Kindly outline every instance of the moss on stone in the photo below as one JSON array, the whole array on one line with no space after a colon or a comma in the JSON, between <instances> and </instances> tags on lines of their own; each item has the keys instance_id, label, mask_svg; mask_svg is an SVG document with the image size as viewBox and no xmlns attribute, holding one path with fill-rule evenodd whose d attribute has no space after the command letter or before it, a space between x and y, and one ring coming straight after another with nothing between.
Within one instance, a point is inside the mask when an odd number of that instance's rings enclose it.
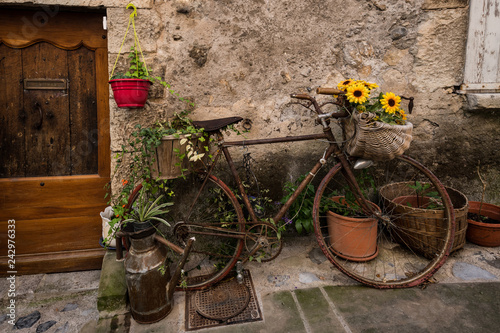
<instances>
[{"instance_id":1,"label":"moss on stone","mask_svg":"<svg viewBox=\"0 0 500 333\"><path fill-rule=\"evenodd\" d=\"M116 261L115 252L108 250L105 255L103 261L99 286L97 302L98 311L112 312L126 307L127 297L127 288L125 278L125 271L123 263Z\"/></svg>"}]
</instances>

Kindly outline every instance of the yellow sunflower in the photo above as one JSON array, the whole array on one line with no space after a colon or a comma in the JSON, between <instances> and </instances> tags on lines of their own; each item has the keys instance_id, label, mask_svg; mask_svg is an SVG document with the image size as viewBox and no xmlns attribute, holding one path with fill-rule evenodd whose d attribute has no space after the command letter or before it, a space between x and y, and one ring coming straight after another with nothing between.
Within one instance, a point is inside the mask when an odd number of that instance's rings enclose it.
<instances>
[{"instance_id":1,"label":"yellow sunflower","mask_svg":"<svg viewBox=\"0 0 500 333\"><path fill-rule=\"evenodd\" d=\"M357 85L352 85L347 87L347 91L346 96L349 102L354 103L361 104L365 102L369 98L369 94L370 92L366 86L362 84L355 84Z\"/></svg>"},{"instance_id":2,"label":"yellow sunflower","mask_svg":"<svg viewBox=\"0 0 500 333\"><path fill-rule=\"evenodd\" d=\"M400 109L399 108L398 112L402 119L403 120L407 120L407 116L404 110Z\"/></svg>"},{"instance_id":3,"label":"yellow sunflower","mask_svg":"<svg viewBox=\"0 0 500 333\"><path fill-rule=\"evenodd\" d=\"M349 79L342 81L336 86L341 90L345 90L351 85L355 84L356 82L356 81L352 79Z\"/></svg>"},{"instance_id":4,"label":"yellow sunflower","mask_svg":"<svg viewBox=\"0 0 500 333\"><path fill-rule=\"evenodd\" d=\"M376 83L373 83L365 82L365 86L370 90L372 90L379 87Z\"/></svg>"},{"instance_id":5,"label":"yellow sunflower","mask_svg":"<svg viewBox=\"0 0 500 333\"><path fill-rule=\"evenodd\" d=\"M383 95L381 100L380 101L383 107L387 113L392 114L396 111L399 110L401 99L400 97L391 92L389 92L385 94L387 95Z\"/></svg>"},{"instance_id":6,"label":"yellow sunflower","mask_svg":"<svg viewBox=\"0 0 500 333\"><path fill-rule=\"evenodd\" d=\"M372 90L378 87L380 87L375 83L373 83L367 82L363 80L358 80L354 83L357 85L360 84L364 85L367 89Z\"/></svg>"}]
</instances>

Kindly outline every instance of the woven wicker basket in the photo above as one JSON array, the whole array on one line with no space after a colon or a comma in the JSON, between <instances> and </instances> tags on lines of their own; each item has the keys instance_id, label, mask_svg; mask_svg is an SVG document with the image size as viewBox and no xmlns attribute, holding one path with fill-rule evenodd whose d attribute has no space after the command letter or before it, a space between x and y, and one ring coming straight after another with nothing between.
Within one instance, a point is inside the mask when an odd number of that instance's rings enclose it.
<instances>
[{"instance_id":1,"label":"woven wicker basket","mask_svg":"<svg viewBox=\"0 0 500 333\"><path fill-rule=\"evenodd\" d=\"M412 133L413 125L408 122L404 125L392 125L385 123L372 120L375 114L371 113L362 113L354 112L351 117L343 121L344 131L347 141L344 148L349 155L372 160L389 160L401 155L408 149L412 140Z\"/></svg>"},{"instance_id":2,"label":"woven wicker basket","mask_svg":"<svg viewBox=\"0 0 500 333\"><path fill-rule=\"evenodd\" d=\"M426 209L409 207L405 202L406 198L416 195L415 191L408 186L414 182L400 182L386 185L380 189L380 193L384 206L392 211L397 215L402 215L393 222L406 231L398 234L401 243L406 245L416 252L421 254L428 258L432 258L434 255L432 248L440 248L439 243L443 240L439 236L439 230L444 221L444 214L443 210ZM454 209L456 225L454 241L452 247L452 252L462 248L466 242L468 203L467 197L459 191L446 187L449 196L453 205Z\"/></svg>"}]
</instances>

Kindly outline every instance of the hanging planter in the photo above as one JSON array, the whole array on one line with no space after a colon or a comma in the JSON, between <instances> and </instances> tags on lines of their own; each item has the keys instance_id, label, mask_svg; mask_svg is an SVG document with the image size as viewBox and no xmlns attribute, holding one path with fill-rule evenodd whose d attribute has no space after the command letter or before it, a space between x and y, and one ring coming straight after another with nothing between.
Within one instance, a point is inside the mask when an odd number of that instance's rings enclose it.
<instances>
[{"instance_id":1,"label":"hanging planter","mask_svg":"<svg viewBox=\"0 0 500 333\"><path fill-rule=\"evenodd\" d=\"M194 169L204 154L199 154L206 151L207 141L205 140L200 140L202 133L196 133L192 134L171 135L162 137L160 145L155 148L155 157L156 157L152 163L151 173L152 177L162 179L174 179L187 174ZM202 156L193 160L193 154Z\"/></svg>"},{"instance_id":2,"label":"hanging planter","mask_svg":"<svg viewBox=\"0 0 500 333\"><path fill-rule=\"evenodd\" d=\"M159 77L153 76L151 71L146 66L144 57L135 28L135 18L137 15L137 8L132 4L128 4L126 8L132 8L134 11L130 14L128 26L111 74L109 82L113 91L113 95L118 107L123 108L143 108L147 100L150 87L156 80L164 86L168 85ZM132 23L134 34L134 44L131 48L128 56L130 64L127 72L114 74L115 69L119 58L129 29Z\"/></svg>"},{"instance_id":3,"label":"hanging planter","mask_svg":"<svg viewBox=\"0 0 500 333\"><path fill-rule=\"evenodd\" d=\"M113 91L115 101L120 108L143 108L147 100L148 96L149 89L153 82L143 79L113 79L109 81L109 82Z\"/></svg>"}]
</instances>

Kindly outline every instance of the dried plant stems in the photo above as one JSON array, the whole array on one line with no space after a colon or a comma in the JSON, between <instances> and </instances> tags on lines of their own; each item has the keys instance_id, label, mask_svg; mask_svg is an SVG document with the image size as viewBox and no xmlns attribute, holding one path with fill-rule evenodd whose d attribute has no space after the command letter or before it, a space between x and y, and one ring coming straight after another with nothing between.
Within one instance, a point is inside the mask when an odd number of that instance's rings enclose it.
<instances>
[{"instance_id":1,"label":"dried plant stems","mask_svg":"<svg viewBox=\"0 0 500 333\"><path fill-rule=\"evenodd\" d=\"M487 184L482 177L480 171L480 160L477 167L477 173L481 182L483 186L482 194L479 209L478 214L480 217L481 213L482 207L484 201Z\"/></svg>"}]
</instances>

